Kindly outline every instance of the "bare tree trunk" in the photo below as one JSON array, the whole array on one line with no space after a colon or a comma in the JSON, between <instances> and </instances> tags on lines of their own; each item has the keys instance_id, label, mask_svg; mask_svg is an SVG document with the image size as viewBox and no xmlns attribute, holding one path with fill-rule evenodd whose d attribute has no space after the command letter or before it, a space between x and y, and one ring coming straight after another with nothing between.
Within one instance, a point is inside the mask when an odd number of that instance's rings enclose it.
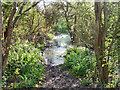
<instances>
[{"instance_id":1,"label":"bare tree trunk","mask_svg":"<svg viewBox=\"0 0 120 90\"><path fill-rule=\"evenodd\" d=\"M107 10L108 12L107 7L106 3L107 4L108 3L104 2L104 22L102 34L103 34L103 43L104 41L103 48L103 59L102 63L103 67L102 66L103 71L103 75L104 83L108 83L108 73L109 75L108 70L108 63L105 57L105 39L107 31L108 24L107 26L108 13Z\"/></svg>"},{"instance_id":2,"label":"bare tree trunk","mask_svg":"<svg viewBox=\"0 0 120 90\"><path fill-rule=\"evenodd\" d=\"M96 26L96 31L95 35L94 39L95 37L94 48L96 57L99 73L99 78L100 78L102 83L105 84L103 83L108 83L108 71L107 64L105 56L105 33L106 25L105 27L101 27L103 26L102 23L102 14L101 3L99 2L95 2L95 10L96 24L97 28Z\"/></svg>"},{"instance_id":3,"label":"bare tree trunk","mask_svg":"<svg viewBox=\"0 0 120 90\"><path fill-rule=\"evenodd\" d=\"M78 45L79 41L79 39L77 37L77 32L76 27L77 17L75 13L74 21L74 25L75 25L73 29L74 29L73 36L73 45Z\"/></svg>"},{"instance_id":4,"label":"bare tree trunk","mask_svg":"<svg viewBox=\"0 0 120 90\"><path fill-rule=\"evenodd\" d=\"M117 46L118 50L118 69L119 77L120 77L120 36L118 36L117 44L118 48ZM120 16L118 18L117 27L118 33L120 29ZM118 5L118 12L119 10L118 15L120 15L120 2L118 3L119 7ZM118 77L119 82L120 84L120 78L119 79Z\"/></svg>"},{"instance_id":5,"label":"bare tree trunk","mask_svg":"<svg viewBox=\"0 0 120 90\"><path fill-rule=\"evenodd\" d=\"M118 50L118 72L119 76L120 77L120 36L119 39L117 41L117 45L118 47L117 46ZM120 78L119 78L117 79L119 79L119 83L120 82Z\"/></svg>"},{"instance_id":6,"label":"bare tree trunk","mask_svg":"<svg viewBox=\"0 0 120 90\"><path fill-rule=\"evenodd\" d=\"M11 43L12 32L14 28L13 27L12 21L13 21L14 16L16 12L16 2L14 2L14 6L12 12L8 21L8 23L5 34L5 40L6 44L5 49L5 55L3 55L3 59L2 66L3 64L2 70L3 75L5 71L7 65L9 52Z\"/></svg>"},{"instance_id":7,"label":"bare tree trunk","mask_svg":"<svg viewBox=\"0 0 120 90\"><path fill-rule=\"evenodd\" d=\"M0 90L2 90L2 40L1 42L2 34L2 13L1 0L0 1Z\"/></svg>"},{"instance_id":8,"label":"bare tree trunk","mask_svg":"<svg viewBox=\"0 0 120 90\"><path fill-rule=\"evenodd\" d=\"M94 38L95 38L94 47L96 58L99 71L100 78L102 79L102 69L101 62L98 57L99 57L99 53L100 54L98 46L100 46L98 44L98 40L99 36L98 36L100 28L100 15L101 11L100 13L101 9L100 7L102 6L100 6L101 4L96 2L95 5L95 9L96 23L96 30Z\"/></svg>"},{"instance_id":9,"label":"bare tree trunk","mask_svg":"<svg viewBox=\"0 0 120 90\"><path fill-rule=\"evenodd\" d=\"M71 26L69 22L68 15L69 17L68 11L69 9L68 2L65 3L67 3L66 8L64 11L65 12L64 16L65 14L65 18L67 25L68 33L69 33L72 40L73 41L73 32L71 30ZM73 43L74 42L72 42L72 43Z\"/></svg>"},{"instance_id":10,"label":"bare tree trunk","mask_svg":"<svg viewBox=\"0 0 120 90\"><path fill-rule=\"evenodd\" d=\"M11 43L12 32L14 28L15 24L19 18L21 16L31 9L32 8L36 6L41 0L40 1L35 3L30 7L27 9L23 11L23 12L22 14L23 6L26 4L22 3L24 4L22 5L18 14L20 15L15 17L14 18L16 11L16 2L14 2L14 6L10 15L7 25L6 30L4 34L5 35L4 37L5 47L4 45L5 49L4 47L5 55L3 55L2 66L3 66L2 69L2 74L4 74L5 70L7 65L9 52Z\"/></svg>"}]
</instances>

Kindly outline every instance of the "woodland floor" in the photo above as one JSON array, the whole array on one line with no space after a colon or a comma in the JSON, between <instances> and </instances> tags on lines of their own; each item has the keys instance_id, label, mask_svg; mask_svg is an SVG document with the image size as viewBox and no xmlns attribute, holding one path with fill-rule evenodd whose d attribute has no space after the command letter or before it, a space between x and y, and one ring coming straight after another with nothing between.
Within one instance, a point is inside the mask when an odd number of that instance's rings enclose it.
<instances>
[{"instance_id":1,"label":"woodland floor","mask_svg":"<svg viewBox=\"0 0 120 90\"><path fill-rule=\"evenodd\" d=\"M76 77L70 74L69 75L67 71L69 71L64 69L58 68L62 65L57 65L59 66L48 66L45 73L45 78L44 76L45 81L43 83L42 81L42 85L41 83L42 87L49 88L73 88L82 87L79 82L79 79Z\"/></svg>"},{"instance_id":2,"label":"woodland floor","mask_svg":"<svg viewBox=\"0 0 120 90\"><path fill-rule=\"evenodd\" d=\"M68 69L65 69L59 68L63 65L60 65L56 66L47 66L46 69L44 79L46 80L42 82L40 86L43 88L51 89L54 90L58 89L59 90L59 89L70 90L93 90L93 87L95 90L95 86L97 90L101 90L100 85L98 83L94 82L94 84L92 86L88 84L84 85L86 84L80 84L80 81L78 77L77 76L77 75L70 74L68 71ZM119 88L115 88L117 89L112 89L115 90L120 90ZM81 76L80 78L82 78Z\"/></svg>"},{"instance_id":3,"label":"woodland floor","mask_svg":"<svg viewBox=\"0 0 120 90\"><path fill-rule=\"evenodd\" d=\"M40 85L39 82L40 81L36 82L38 84L39 84L39 85L41 87L37 88L31 87L27 88L25 87L17 89L11 89L14 90L88 90L89 87L89 90L93 90L93 87L95 90L94 86L97 84L96 90L101 90L98 84L96 83L95 82L93 86L92 86L80 84L80 82L78 78L77 79L77 75L73 75L67 72L69 71L66 69L59 68L63 65L59 65L57 66L47 66L45 69L45 73L43 77L44 81L43 80L41 84ZM115 90L119 90L119 88L115 88L117 89L112 89ZM9 90L7 89L2 89L5 90ZM104 89L102 90L106 90L108 89Z\"/></svg>"}]
</instances>

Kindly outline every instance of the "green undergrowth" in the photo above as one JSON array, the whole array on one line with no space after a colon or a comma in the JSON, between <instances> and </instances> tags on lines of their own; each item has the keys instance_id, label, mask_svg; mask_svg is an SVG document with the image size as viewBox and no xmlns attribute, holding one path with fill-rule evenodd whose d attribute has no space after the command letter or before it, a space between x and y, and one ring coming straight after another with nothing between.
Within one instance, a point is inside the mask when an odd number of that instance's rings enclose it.
<instances>
[{"instance_id":1,"label":"green undergrowth","mask_svg":"<svg viewBox=\"0 0 120 90\"><path fill-rule=\"evenodd\" d=\"M64 64L64 68L69 68L71 71L72 72L80 76L85 76L90 72L94 71L95 67L96 64L94 58L95 60L93 53L91 52L87 49L83 50L85 49L76 48L78 47L74 47L72 48L68 48L67 51L67 55L65 57L66 60Z\"/></svg>"},{"instance_id":2,"label":"green undergrowth","mask_svg":"<svg viewBox=\"0 0 120 90\"><path fill-rule=\"evenodd\" d=\"M12 46L9 53L9 57L8 60L9 58L8 64L6 69L5 74L3 77L3 87L9 86L10 87L15 88L28 87L35 86L35 82L38 80L39 81L43 80L42 77L42 76L44 72L44 65L42 63L41 51L40 49L36 48L31 44L25 43L21 44L19 44L15 46Z\"/></svg>"},{"instance_id":3,"label":"green undergrowth","mask_svg":"<svg viewBox=\"0 0 120 90\"><path fill-rule=\"evenodd\" d=\"M109 66L109 79L108 84L103 85L98 77L99 75L96 65L96 60L94 52L89 50L90 49L86 49L77 47L69 47L71 48L67 48L67 55L64 56L66 60L64 64L61 68L63 69L67 69L69 74L71 74L75 76L79 79L81 85L85 86L94 87L92 88L96 88L100 87L99 88L103 87L108 88L114 88L119 86L119 83L118 74L115 73L116 70L117 72L117 65L115 68L115 64L113 64L117 62L112 63L111 61L112 65L110 68L110 64ZM112 60L115 60L113 59L112 58L111 56L111 59ZM112 66L112 69L110 69L111 68ZM114 72L111 71L113 70Z\"/></svg>"},{"instance_id":4,"label":"green undergrowth","mask_svg":"<svg viewBox=\"0 0 120 90\"><path fill-rule=\"evenodd\" d=\"M67 48L67 54L68 55L64 56L66 60L63 66L61 67L64 69L68 69L69 73L70 73L78 77L80 81L80 84L88 85L92 85L93 83L93 78L95 75L95 68L96 64L95 60L95 56L93 52L94 51L91 51L87 49L75 47L71 47L73 48Z\"/></svg>"}]
</instances>

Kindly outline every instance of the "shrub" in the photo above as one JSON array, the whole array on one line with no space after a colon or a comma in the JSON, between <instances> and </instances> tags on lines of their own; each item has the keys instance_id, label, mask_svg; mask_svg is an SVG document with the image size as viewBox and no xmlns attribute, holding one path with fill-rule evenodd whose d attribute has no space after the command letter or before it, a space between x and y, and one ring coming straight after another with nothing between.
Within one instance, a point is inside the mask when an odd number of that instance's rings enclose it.
<instances>
[{"instance_id":1,"label":"shrub","mask_svg":"<svg viewBox=\"0 0 120 90\"><path fill-rule=\"evenodd\" d=\"M40 49L36 48L31 44L28 44L24 43L26 44L21 44L14 46L12 46L9 54L9 60L6 70L6 75L5 75L8 81L19 82L18 84L14 84L13 87L17 87L16 88L24 86L32 86L34 85L36 80L40 80L42 79L41 76L42 76L44 71L44 67L41 62L42 61L41 54L40 56L41 52Z\"/></svg>"},{"instance_id":2,"label":"shrub","mask_svg":"<svg viewBox=\"0 0 120 90\"><path fill-rule=\"evenodd\" d=\"M89 51L90 52L88 49L82 50L84 49L80 49L76 47L72 47L74 48L68 48L67 51L67 55L65 57L66 61L65 62L64 67L69 68L71 69L72 73L74 73L81 76L86 76L87 73L93 70L94 70L95 64L94 59L93 61L93 57L94 56L90 55Z\"/></svg>"}]
</instances>

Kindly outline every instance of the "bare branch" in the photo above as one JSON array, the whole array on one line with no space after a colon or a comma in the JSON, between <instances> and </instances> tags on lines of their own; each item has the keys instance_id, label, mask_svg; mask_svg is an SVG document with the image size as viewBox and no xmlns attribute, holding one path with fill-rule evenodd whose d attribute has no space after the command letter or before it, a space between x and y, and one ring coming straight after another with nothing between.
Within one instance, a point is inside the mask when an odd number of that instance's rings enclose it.
<instances>
[{"instance_id":1,"label":"bare branch","mask_svg":"<svg viewBox=\"0 0 120 90\"><path fill-rule=\"evenodd\" d=\"M37 2L30 7L24 11L23 12L22 14L23 6L25 5L24 2L20 9L18 16L16 16L13 23L13 28L16 22L17 22L18 18L24 14L32 8L36 6L40 1L43 1L41 0L38 2Z\"/></svg>"}]
</instances>

